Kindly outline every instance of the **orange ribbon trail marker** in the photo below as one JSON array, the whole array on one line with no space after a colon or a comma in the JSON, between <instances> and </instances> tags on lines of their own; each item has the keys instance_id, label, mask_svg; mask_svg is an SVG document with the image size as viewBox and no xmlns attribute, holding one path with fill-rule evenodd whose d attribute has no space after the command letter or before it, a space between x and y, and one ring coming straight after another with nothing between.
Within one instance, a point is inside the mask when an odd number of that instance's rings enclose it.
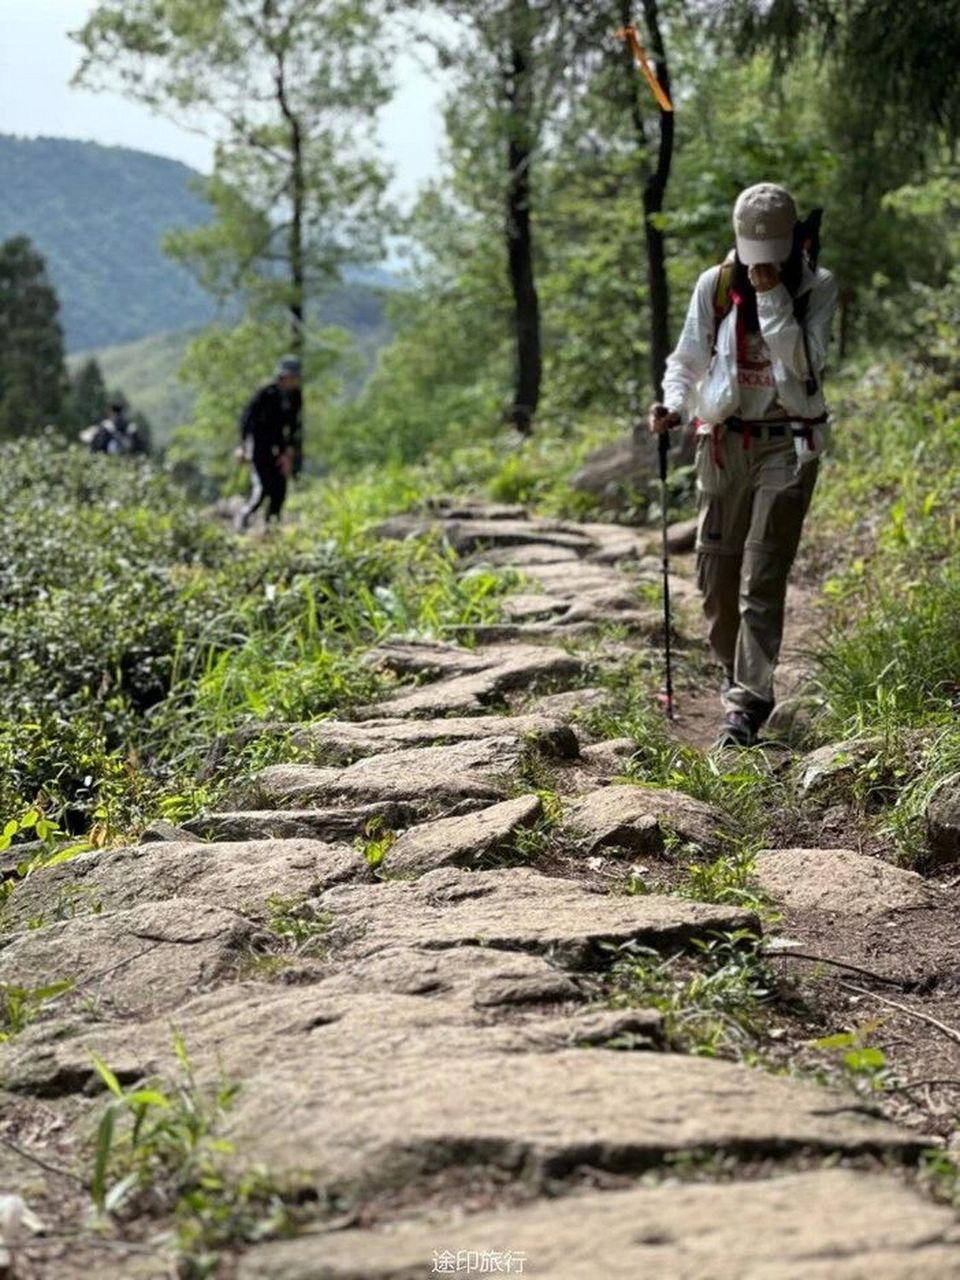
<instances>
[{"instance_id":1,"label":"orange ribbon trail marker","mask_svg":"<svg viewBox=\"0 0 960 1280\"><path fill-rule=\"evenodd\" d=\"M627 41L661 109L666 112L673 112L673 107L671 101L659 82L653 70L650 65L645 52L639 40L635 27L629 26L620 30L616 33L618 37Z\"/></svg>"}]
</instances>

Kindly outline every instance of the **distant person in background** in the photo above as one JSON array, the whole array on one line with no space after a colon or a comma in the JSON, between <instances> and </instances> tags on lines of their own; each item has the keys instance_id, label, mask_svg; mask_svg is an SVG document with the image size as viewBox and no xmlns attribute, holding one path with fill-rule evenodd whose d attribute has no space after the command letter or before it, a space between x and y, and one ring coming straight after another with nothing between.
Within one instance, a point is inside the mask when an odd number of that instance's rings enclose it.
<instances>
[{"instance_id":1,"label":"distant person in background","mask_svg":"<svg viewBox=\"0 0 960 1280\"><path fill-rule=\"evenodd\" d=\"M238 459L252 464L252 489L249 499L237 516L236 528L239 533L247 528L252 517L266 499L266 522L279 520L286 495L288 478L299 473L302 463L301 423L302 401L302 369L300 359L288 354L278 362L274 379L256 392L242 414L240 422L242 443L237 452Z\"/></svg>"},{"instance_id":2,"label":"distant person in background","mask_svg":"<svg viewBox=\"0 0 960 1280\"><path fill-rule=\"evenodd\" d=\"M127 418L123 401L115 400L109 406L109 414L93 432L90 444L91 452L112 455L141 455L147 452L146 445L135 424Z\"/></svg>"}]
</instances>

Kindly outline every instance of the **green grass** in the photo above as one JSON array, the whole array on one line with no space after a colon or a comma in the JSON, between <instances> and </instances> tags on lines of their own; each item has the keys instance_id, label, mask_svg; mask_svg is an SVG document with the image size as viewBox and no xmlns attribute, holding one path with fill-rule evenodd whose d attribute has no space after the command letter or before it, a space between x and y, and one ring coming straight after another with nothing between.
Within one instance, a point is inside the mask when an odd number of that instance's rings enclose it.
<instances>
[{"instance_id":1,"label":"green grass","mask_svg":"<svg viewBox=\"0 0 960 1280\"><path fill-rule=\"evenodd\" d=\"M824 470L808 526L802 564L826 577L827 625L817 652L818 709L813 720L814 741L822 743L855 738L873 741L874 748L846 788L846 795L895 846L901 861L914 865L924 858L923 809L934 787L960 765L960 738L955 727L960 678L960 574L956 559L960 521L960 434L956 430L960 393L951 381L920 368L891 363L864 379L843 384L833 458Z\"/></svg>"},{"instance_id":2,"label":"green grass","mask_svg":"<svg viewBox=\"0 0 960 1280\"><path fill-rule=\"evenodd\" d=\"M731 1057L753 1061L760 1043L767 1008L776 998L777 982L762 953L759 939L744 930L698 945L694 950L665 958L646 948L633 948L633 953L616 964L609 975L608 1002L616 1008L637 1006L656 1009L662 1014L667 1045L673 1051L712 1057Z\"/></svg>"},{"instance_id":3,"label":"green grass","mask_svg":"<svg viewBox=\"0 0 960 1280\"><path fill-rule=\"evenodd\" d=\"M226 1134L238 1087L222 1075L215 1085L205 1086L196 1077L183 1037L174 1033L174 1050L179 1069L171 1079L141 1083L126 1091L108 1065L93 1054L94 1068L111 1097L100 1116L91 1146L90 1197L103 1229L145 1213L169 1220L178 1273L185 1280L207 1280L218 1274L224 1249L292 1233L296 1218L292 1203L261 1168L240 1169L232 1159L235 1149Z\"/></svg>"},{"instance_id":4,"label":"green grass","mask_svg":"<svg viewBox=\"0 0 960 1280\"><path fill-rule=\"evenodd\" d=\"M9 695L0 715L0 817L33 808L74 835L102 827L110 838L160 812L181 817L200 798L196 777L203 769L207 793L235 770L242 772L256 753L235 743L235 729L258 720L297 721L350 710L382 693L386 680L363 661L367 650L388 635L430 638L496 618L499 597L516 578L485 571L460 577L453 555L434 539L391 542L370 537L369 523L408 504L411 479L395 471L329 487L308 482L296 498L296 521L275 538L239 540L186 499L168 475L152 464L117 466L44 437L0 450L0 534L9 553L0 569L0 671ZM207 756L218 735L224 748L211 777ZM289 747L277 744L264 750L288 759Z\"/></svg>"}]
</instances>

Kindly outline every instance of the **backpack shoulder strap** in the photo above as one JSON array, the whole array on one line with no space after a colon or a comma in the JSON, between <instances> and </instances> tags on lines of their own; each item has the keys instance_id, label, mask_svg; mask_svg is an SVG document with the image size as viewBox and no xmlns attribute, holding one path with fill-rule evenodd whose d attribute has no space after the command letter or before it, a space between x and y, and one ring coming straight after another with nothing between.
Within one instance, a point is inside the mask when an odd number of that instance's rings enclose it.
<instances>
[{"instance_id":1,"label":"backpack shoulder strap","mask_svg":"<svg viewBox=\"0 0 960 1280\"><path fill-rule=\"evenodd\" d=\"M714 291L713 307L714 313L714 328L712 349L715 354L720 325L732 308L733 303L732 294L735 264L735 250L731 250L718 268Z\"/></svg>"},{"instance_id":2,"label":"backpack shoulder strap","mask_svg":"<svg viewBox=\"0 0 960 1280\"><path fill-rule=\"evenodd\" d=\"M732 308L732 291L735 263L735 251L731 250L719 267L714 293L714 313L717 329L721 322Z\"/></svg>"}]
</instances>

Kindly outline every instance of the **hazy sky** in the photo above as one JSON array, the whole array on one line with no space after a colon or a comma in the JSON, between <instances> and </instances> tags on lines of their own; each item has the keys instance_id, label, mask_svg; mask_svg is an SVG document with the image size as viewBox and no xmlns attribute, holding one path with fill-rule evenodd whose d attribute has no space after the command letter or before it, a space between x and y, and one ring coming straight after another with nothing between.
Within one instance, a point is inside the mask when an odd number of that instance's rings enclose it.
<instances>
[{"instance_id":1,"label":"hazy sky","mask_svg":"<svg viewBox=\"0 0 960 1280\"><path fill-rule=\"evenodd\" d=\"M93 0L0 0L0 132L29 136L61 136L127 146L179 159L201 170L208 170L211 151L209 142L156 117L145 109L117 96L70 89L69 81L78 63L78 50L66 33L81 26L95 6ZM395 72L399 90L381 126L386 155L396 172L396 194L408 194L435 171L443 131L438 109L441 88L410 58L400 59Z\"/></svg>"}]
</instances>

